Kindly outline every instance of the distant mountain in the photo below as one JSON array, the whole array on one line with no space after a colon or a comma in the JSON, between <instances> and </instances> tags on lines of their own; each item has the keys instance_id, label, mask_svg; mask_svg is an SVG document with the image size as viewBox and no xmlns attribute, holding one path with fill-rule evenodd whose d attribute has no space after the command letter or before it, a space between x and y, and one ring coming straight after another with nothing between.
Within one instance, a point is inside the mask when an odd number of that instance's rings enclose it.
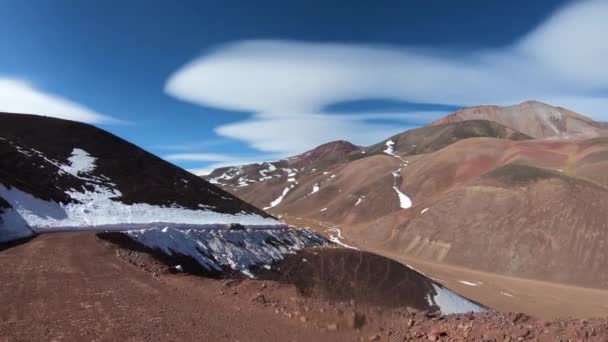
<instances>
[{"instance_id":1,"label":"distant mountain","mask_svg":"<svg viewBox=\"0 0 608 342\"><path fill-rule=\"evenodd\" d=\"M249 164L236 167L225 167L214 170L208 175L204 176L210 183L226 186L245 186L256 182L269 180L274 178L289 177L303 171L324 168L337 163L346 161L349 155L361 148L346 141L336 141L321 145L312 150L296 156L270 163Z\"/></svg>"},{"instance_id":2,"label":"distant mountain","mask_svg":"<svg viewBox=\"0 0 608 342\"><path fill-rule=\"evenodd\" d=\"M436 121L433 125L437 125L469 120L487 120L499 123L512 129L537 139L546 138L589 138L608 135L608 124L596 122L587 117L564 108L551 106L537 101L529 101L517 105L509 106L481 106L465 108Z\"/></svg>"},{"instance_id":3,"label":"distant mountain","mask_svg":"<svg viewBox=\"0 0 608 342\"><path fill-rule=\"evenodd\" d=\"M608 287L608 276L599 270L608 266L608 260L603 257L603 242L608 239L608 136L604 136L604 125L567 110L533 102L511 107L476 107L456 112L432 125L398 134L369 147L361 147L320 167L309 167L276 173L272 178L259 178L246 183L233 182L231 176L239 178L239 167L232 168L234 174L217 181L223 188L258 206L296 222L305 222L329 233L337 231L359 245L392 253L403 254L433 261L504 274L598 287ZM467 116L462 113L480 113L479 117ZM577 267L582 263L589 265L584 268Z\"/></svg>"}]
</instances>

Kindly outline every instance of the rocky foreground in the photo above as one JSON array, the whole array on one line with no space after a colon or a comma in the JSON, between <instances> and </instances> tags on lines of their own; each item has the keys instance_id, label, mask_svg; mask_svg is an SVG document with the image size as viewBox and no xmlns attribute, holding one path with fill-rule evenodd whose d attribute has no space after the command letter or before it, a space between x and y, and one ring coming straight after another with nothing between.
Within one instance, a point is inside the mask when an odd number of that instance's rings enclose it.
<instances>
[{"instance_id":1,"label":"rocky foreground","mask_svg":"<svg viewBox=\"0 0 608 342\"><path fill-rule=\"evenodd\" d=\"M358 301L329 301L301 295L295 286L281 281L248 279L244 277L228 279L214 279L190 275L153 259L148 254L119 248L88 233L59 233L42 235L26 243L0 251L0 264L5 265L0 275L0 300L0 341L264 341L551 341L608 341L608 319L543 321L520 314L485 313L453 315L443 317L407 308L386 308L362 304Z\"/></svg>"},{"instance_id":2,"label":"rocky foreground","mask_svg":"<svg viewBox=\"0 0 608 342\"><path fill-rule=\"evenodd\" d=\"M409 307L390 308L362 303L365 299L349 300L329 300L303 295L299 284L290 284L287 277L274 281L242 278L222 279L213 280L214 295L228 300L237 312L246 312L250 310L260 310L274 315L276 322L286 320L298 323L303 330L313 329L321 333L320 340L336 341L530 341L608 341L608 319L566 319L542 320L520 313L503 313L491 311L478 313L443 315ZM118 247L115 252L119 257L159 279L171 278L180 279L188 278L198 284L202 279L190 276L151 258L146 254ZM331 264L326 262L328 270L336 271ZM312 261L309 255L306 264ZM321 285L317 284L317 295ZM335 282L334 287L342 286ZM402 300L395 298L396 302Z\"/></svg>"}]
</instances>

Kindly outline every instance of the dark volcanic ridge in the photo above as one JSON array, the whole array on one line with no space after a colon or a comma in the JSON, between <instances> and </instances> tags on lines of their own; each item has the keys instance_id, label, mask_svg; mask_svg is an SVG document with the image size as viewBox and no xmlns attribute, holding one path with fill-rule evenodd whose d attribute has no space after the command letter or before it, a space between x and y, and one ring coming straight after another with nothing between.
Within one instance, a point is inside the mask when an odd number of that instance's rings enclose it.
<instances>
[{"instance_id":1,"label":"dark volcanic ridge","mask_svg":"<svg viewBox=\"0 0 608 342\"><path fill-rule=\"evenodd\" d=\"M2 209L0 216L0 242L25 237L39 231L86 229L100 230L105 226L119 226L122 231L129 228L125 225L166 223L189 224L204 226L236 223L249 226L279 226L280 222L267 213L196 176L151 154L136 146L107 132L87 124L52 118L30 115L0 113L0 194Z\"/></svg>"},{"instance_id":2,"label":"dark volcanic ridge","mask_svg":"<svg viewBox=\"0 0 608 342\"><path fill-rule=\"evenodd\" d=\"M241 212L253 213L265 217L269 215L217 187L206 182L186 171L110 133L87 124L71 121L31 115L0 113L0 183L5 187L16 187L41 199L64 203L74 202L73 198L66 194L66 190L74 189L79 192L93 191L96 184L108 185L121 193L114 199L125 204L145 203L158 206L176 206L196 210L204 206L211 207L217 212L233 214ZM87 170L70 169L75 150L81 158L80 163L95 157L93 169Z\"/></svg>"},{"instance_id":3,"label":"dark volcanic ridge","mask_svg":"<svg viewBox=\"0 0 608 342\"><path fill-rule=\"evenodd\" d=\"M293 248L294 243L289 241L266 238L269 251L256 254L256 263L241 257L231 259L217 260L218 256L225 258L227 254L237 255L249 253L245 251L233 250L228 253L206 252L208 246L200 242L195 253L145 245L140 238L128 233L102 233L97 236L121 247L123 256L132 262L138 257L132 253L147 253L168 267L174 273L185 272L207 277L237 279L253 278L260 280L270 280L295 286L299 294L319 300L333 303L354 301L361 304L385 308L400 308L421 311L440 312L447 314L485 311L487 308L457 294L410 268L390 259L375 254L348 249L333 247L325 240L309 234L307 246L318 246L318 248L293 249L290 253L275 253L282 248ZM238 273L234 265L241 269ZM153 272L159 272L158 268Z\"/></svg>"}]
</instances>

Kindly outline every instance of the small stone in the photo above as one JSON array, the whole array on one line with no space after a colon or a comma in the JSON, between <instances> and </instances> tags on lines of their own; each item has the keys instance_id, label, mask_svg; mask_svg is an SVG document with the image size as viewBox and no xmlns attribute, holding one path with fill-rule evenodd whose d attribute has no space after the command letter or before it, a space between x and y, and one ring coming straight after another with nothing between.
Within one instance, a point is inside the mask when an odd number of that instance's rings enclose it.
<instances>
[{"instance_id":1,"label":"small stone","mask_svg":"<svg viewBox=\"0 0 608 342\"><path fill-rule=\"evenodd\" d=\"M369 339L369 341L379 341L381 337L379 334L376 334L372 336Z\"/></svg>"},{"instance_id":2,"label":"small stone","mask_svg":"<svg viewBox=\"0 0 608 342\"><path fill-rule=\"evenodd\" d=\"M257 302L262 303L264 304L268 302L263 294L259 293L258 293L252 297L251 300L253 302Z\"/></svg>"},{"instance_id":3,"label":"small stone","mask_svg":"<svg viewBox=\"0 0 608 342\"><path fill-rule=\"evenodd\" d=\"M308 320L306 316L301 316L300 319L303 323L306 323Z\"/></svg>"},{"instance_id":4,"label":"small stone","mask_svg":"<svg viewBox=\"0 0 608 342\"><path fill-rule=\"evenodd\" d=\"M338 329L338 327L336 323L332 323L327 325L327 330L330 331L337 331Z\"/></svg>"},{"instance_id":5,"label":"small stone","mask_svg":"<svg viewBox=\"0 0 608 342\"><path fill-rule=\"evenodd\" d=\"M438 336L437 336L433 334L431 335L430 335L426 338L430 341L437 341L439 339Z\"/></svg>"},{"instance_id":6,"label":"small stone","mask_svg":"<svg viewBox=\"0 0 608 342\"><path fill-rule=\"evenodd\" d=\"M409 319L407 323L407 326L411 328L412 327L415 325L415 320L413 319Z\"/></svg>"}]
</instances>

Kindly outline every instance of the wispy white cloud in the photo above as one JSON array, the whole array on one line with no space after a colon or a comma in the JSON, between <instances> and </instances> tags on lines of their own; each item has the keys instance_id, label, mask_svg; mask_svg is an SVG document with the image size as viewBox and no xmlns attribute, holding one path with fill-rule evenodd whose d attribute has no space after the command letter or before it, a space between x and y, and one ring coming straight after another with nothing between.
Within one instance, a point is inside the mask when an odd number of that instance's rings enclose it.
<instances>
[{"instance_id":1,"label":"wispy white cloud","mask_svg":"<svg viewBox=\"0 0 608 342\"><path fill-rule=\"evenodd\" d=\"M323 143L334 140L347 139L363 145L370 144L382 140L388 136L413 127L405 125L371 123L364 120L370 117L365 115L360 118L354 118L350 116L319 114L303 114L282 116L268 115L256 115L250 119L220 126L215 131L220 135L246 141L253 147L263 152L275 152L285 156L295 155Z\"/></svg>"},{"instance_id":2,"label":"wispy white cloud","mask_svg":"<svg viewBox=\"0 0 608 342\"><path fill-rule=\"evenodd\" d=\"M0 111L24 114L34 114L89 123L118 123L122 121L96 112L82 105L56 95L50 94L36 88L27 82L22 80L10 78L0 78Z\"/></svg>"},{"instance_id":3,"label":"wispy white cloud","mask_svg":"<svg viewBox=\"0 0 608 342\"><path fill-rule=\"evenodd\" d=\"M214 147L220 146L231 142L229 139L211 139L213 140L208 140L193 142L178 143L168 144L162 144L151 146L155 149L167 151L198 151L208 149Z\"/></svg>"},{"instance_id":4,"label":"wispy white cloud","mask_svg":"<svg viewBox=\"0 0 608 342\"><path fill-rule=\"evenodd\" d=\"M164 158L171 161L194 161L217 162L231 162L236 160L240 158L232 156L223 154L211 153L178 153L176 154L170 154L165 156Z\"/></svg>"},{"instance_id":5,"label":"wispy white cloud","mask_svg":"<svg viewBox=\"0 0 608 342\"><path fill-rule=\"evenodd\" d=\"M608 119L608 99L597 96L608 89L608 41L604 36L608 29L608 2L602 0L576 1L558 11L538 27L512 45L497 49L485 49L463 52L441 49L420 49L408 47L315 43L270 40L244 41L224 45L194 60L175 72L167 81L165 89L168 94L188 102L230 110L254 112L250 119L221 126L215 129L219 135L244 141L260 151L292 154L326 141L339 138L362 144L379 140L403 128L374 122L370 114L342 116L324 112L324 108L334 103L365 99L386 99L411 102L454 105L511 104L533 99L567 107L599 119ZM429 116L438 114L430 111Z\"/></svg>"}]
</instances>

